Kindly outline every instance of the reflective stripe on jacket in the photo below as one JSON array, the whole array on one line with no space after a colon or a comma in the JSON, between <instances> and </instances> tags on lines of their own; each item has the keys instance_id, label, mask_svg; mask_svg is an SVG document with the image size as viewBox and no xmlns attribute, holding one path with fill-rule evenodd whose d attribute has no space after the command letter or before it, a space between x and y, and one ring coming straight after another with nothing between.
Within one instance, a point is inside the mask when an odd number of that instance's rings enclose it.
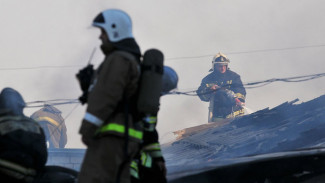
<instances>
[{"instance_id":1,"label":"reflective stripe on jacket","mask_svg":"<svg viewBox=\"0 0 325 183\"><path fill-rule=\"evenodd\" d=\"M103 126L99 129L99 133L112 132L123 134L125 133L125 126L120 124L114 123L109 123ZM143 134L143 132L142 131L131 128L129 128L128 133L130 137L132 137L136 139L142 140Z\"/></svg>"}]
</instances>

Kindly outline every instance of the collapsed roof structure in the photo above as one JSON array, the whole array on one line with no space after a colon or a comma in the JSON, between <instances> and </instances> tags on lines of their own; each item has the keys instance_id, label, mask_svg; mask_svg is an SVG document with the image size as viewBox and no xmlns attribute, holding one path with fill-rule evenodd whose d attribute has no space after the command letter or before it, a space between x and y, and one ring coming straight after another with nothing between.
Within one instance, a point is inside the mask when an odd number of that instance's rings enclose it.
<instances>
[{"instance_id":1,"label":"collapsed roof structure","mask_svg":"<svg viewBox=\"0 0 325 183\"><path fill-rule=\"evenodd\" d=\"M213 123L190 128L175 132L179 138L171 143L163 144L162 147L168 170L168 180L173 183L188 182L250 182L299 182L311 180L325 180L325 136L325 94L310 101L297 104L298 99L290 102L286 102L278 106L271 109L267 108L248 115L237 118L233 120L229 120L219 124Z\"/></svg>"}]
</instances>

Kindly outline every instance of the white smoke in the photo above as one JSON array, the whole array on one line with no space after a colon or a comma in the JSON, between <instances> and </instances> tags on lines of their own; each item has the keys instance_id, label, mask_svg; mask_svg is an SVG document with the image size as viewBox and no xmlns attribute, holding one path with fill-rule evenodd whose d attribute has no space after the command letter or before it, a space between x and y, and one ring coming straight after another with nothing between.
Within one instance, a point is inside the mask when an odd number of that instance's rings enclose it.
<instances>
[{"instance_id":1,"label":"white smoke","mask_svg":"<svg viewBox=\"0 0 325 183\"><path fill-rule=\"evenodd\" d=\"M64 98L75 99L81 94L75 75L82 66L87 64L92 49L100 44L98 37L100 32L96 29L89 29L92 19L101 11L107 8L117 8L122 9L129 13L133 20L134 34L143 51L150 48L157 48L162 50L166 58L165 64L171 66L179 73L179 89L196 89L210 68L212 56L220 51L227 55L231 59L230 68L241 76L244 83L274 78L297 76L324 72L325 66L322 62L324 47L320 46L307 48L261 52L252 52L256 50L263 50L300 47L325 44L325 39L323 35L325 31L324 12L325 1L319 0L306 1L282 0L249 0L245 1L209 0L195 2L183 0L173 1L169 0L159 1L140 0L136 1L128 0L119 1L107 0L86 1L82 0L59 1L39 0L28 1L12 0L1 0L0 5L0 20L2 24L0 32L0 60L0 86L5 87L10 86L21 92L26 101L31 101ZM247 101L246 106L253 111L269 107L274 107L286 101L290 101L298 98L302 101L307 101L325 93L324 78L314 80L298 83L288 83L278 82L259 88L247 90ZM200 101L198 97L184 96L164 96L161 100L161 109L159 113L158 131L162 135L184 128L207 123L208 104ZM69 138L67 147L74 148L84 147L81 142L78 130L85 111L85 106L76 109L66 120ZM26 68L44 66L68 66L73 67L28 69L22 70L3 70L7 68ZM104 57L98 50L92 62L97 67ZM63 116L68 115L75 105L58 106L63 112ZM24 112L29 115L38 109L28 109ZM181 57L184 59L174 60L167 58Z\"/></svg>"}]
</instances>

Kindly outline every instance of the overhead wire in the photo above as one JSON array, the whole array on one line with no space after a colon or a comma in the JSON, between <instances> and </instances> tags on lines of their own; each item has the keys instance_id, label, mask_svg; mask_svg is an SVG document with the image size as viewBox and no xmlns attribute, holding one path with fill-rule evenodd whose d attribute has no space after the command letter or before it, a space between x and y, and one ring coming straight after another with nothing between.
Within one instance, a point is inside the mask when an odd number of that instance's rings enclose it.
<instances>
[{"instance_id":1,"label":"overhead wire","mask_svg":"<svg viewBox=\"0 0 325 183\"><path fill-rule=\"evenodd\" d=\"M299 49L310 48L325 47L325 44L321 44L323 45L318 45L300 46L296 47L278 48L265 49L255 50L242 51L234 52L227 52L227 55L244 54L252 53L265 52L281 51L292 50ZM179 60L190 59L201 58L214 56L214 54L210 54L208 55L193 56L183 57L176 57L166 58L166 60Z\"/></svg>"},{"instance_id":2,"label":"overhead wire","mask_svg":"<svg viewBox=\"0 0 325 183\"><path fill-rule=\"evenodd\" d=\"M244 85L246 89L250 89L262 87L269 84L276 82L300 82L307 81L319 78L325 76L325 73L320 73L318 74L307 75L301 76L292 77L282 78L277 78L269 79L261 81L246 83L242 84ZM189 91L172 91L169 93L166 94L169 95L183 95L192 96L205 95L214 92L214 90L208 91L204 93L197 94L197 91L199 90L191 90ZM222 88L229 86L228 83L227 85L223 85Z\"/></svg>"},{"instance_id":3,"label":"overhead wire","mask_svg":"<svg viewBox=\"0 0 325 183\"><path fill-rule=\"evenodd\" d=\"M54 106L59 105L72 104L76 103L80 103L81 102L77 99L52 99L54 100L38 101L26 102L26 108L33 108L42 107L46 104L52 105ZM39 104L40 103L42 104Z\"/></svg>"},{"instance_id":4,"label":"overhead wire","mask_svg":"<svg viewBox=\"0 0 325 183\"><path fill-rule=\"evenodd\" d=\"M0 68L0 70L4 71L7 70L27 70L42 69L47 69L51 68L49 69L56 68L68 68L81 67L84 65L64 65L60 66L42 66L28 67L24 67L16 68L18 67L10 68Z\"/></svg>"},{"instance_id":5,"label":"overhead wire","mask_svg":"<svg viewBox=\"0 0 325 183\"><path fill-rule=\"evenodd\" d=\"M325 76L325 73L320 73L316 74L300 76L299 76L283 78L276 78L259 81L253 82L243 83L243 85L246 89L250 89L262 87L269 84L276 82L302 82L311 80L319 78ZM80 104L80 101L77 99L53 99L51 100L50 100L26 102L27 105L26 108L42 107L46 104L49 104L55 106L55 105L76 104ZM183 95L192 96L196 96L199 94L194 94L198 91L196 90L182 91L177 90L164 94L165 95ZM226 87L229 85L224 85L221 87ZM202 94L209 94L209 92L205 93ZM42 103L43 104L38 104L38 103Z\"/></svg>"},{"instance_id":6,"label":"overhead wire","mask_svg":"<svg viewBox=\"0 0 325 183\"><path fill-rule=\"evenodd\" d=\"M319 78L325 76L325 73L320 73L318 74L307 75L283 78L276 78L259 81L254 82L244 83L243 85L246 89L250 89L262 87L269 84L276 82L302 82L311 80ZM76 104L80 104L80 101L77 99L52 99L54 100L34 101L25 103L27 104L26 108L42 107L46 104L49 104L54 106L57 105ZM198 96L197 91L199 90L180 91L176 90L178 91L172 91L164 95L181 95L194 96ZM199 94L202 95L208 94L214 91L207 91L209 92ZM224 85L221 87L226 87L229 85ZM38 103L42 103L43 104L38 104Z\"/></svg>"},{"instance_id":7,"label":"overhead wire","mask_svg":"<svg viewBox=\"0 0 325 183\"><path fill-rule=\"evenodd\" d=\"M284 78L275 78L261 81L246 83L242 84L244 85L246 89L249 89L261 87L278 81L287 82L301 82L323 77L325 76L325 73L320 73L318 74L308 75L292 77ZM79 106L80 102L78 99L54 99L52 100L27 102L27 108L39 107L43 107L45 104L49 104L54 106L57 105L76 104L73 108L67 115L64 119L64 121L70 116L75 109ZM178 91L172 91L164 95L177 95L196 96L209 94L215 92L216 91L212 90L202 93L198 94L197 90L191 90L189 91L182 91L184 92ZM52 132L51 130L50 136L52 136L56 130L60 129L59 128L63 123L60 124L60 125L56 127ZM228 86L229 85L225 85L218 89L220 89ZM44 103L40 106L39 103ZM259 85L257 86L253 87L255 86L253 85Z\"/></svg>"},{"instance_id":8,"label":"overhead wire","mask_svg":"<svg viewBox=\"0 0 325 183\"><path fill-rule=\"evenodd\" d=\"M300 76L284 78L275 78L262 81L257 82L253 82L244 84L244 86L249 86L247 87L246 88L248 89L261 87L271 83L279 81L286 82L301 82L310 80L320 78L325 76L325 73L318 73L320 74L316 74ZM254 85L258 85L259 84L264 84L262 85L253 87L248 87Z\"/></svg>"},{"instance_id":9,"label":"overhead wire","mask_svg":"<svg viewBox=\"0 0 325 183\"><path fill-rule=\"evenodd\" d=\"M290 50L301 49L310 48L325 47L325 44L320 44L322 45L318 45L300 46L295 47L279 48L272 48L268 49L252 50L245 51L231 52L227 52L228 55L243 54L253 53L264 52L283 51ZM0 70L4 71L9 70L25 70L42 69L46 69L65 68L82 67L85 65L62 65L60 66L45 66L25 67L20 67L4 68L0 68ZM208 57L214 56L214 54L208 54L206 55L191 56L183 57L175 57L167 58L164 60L181 60L192 59ZM93 56L96 49L97 48L94 48L91 54L90 58L88 62L89 63Z\"/></svg>"}]
</instances>

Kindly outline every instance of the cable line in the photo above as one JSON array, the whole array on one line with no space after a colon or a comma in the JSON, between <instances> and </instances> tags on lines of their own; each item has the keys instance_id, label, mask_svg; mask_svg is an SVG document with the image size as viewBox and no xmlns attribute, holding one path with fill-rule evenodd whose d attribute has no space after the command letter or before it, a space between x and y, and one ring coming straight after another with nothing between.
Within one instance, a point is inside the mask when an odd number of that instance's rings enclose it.
<instances>
[{"instance_id":1,"label":"cable line","mask_svg":"<svg viewBox=\"0 0 325 183\"><path fill-rule=\"evenodd\" d=\"M253 82L246 83L242 84L244 85L246 89L250 89L262 87L271 83L279 81L286 82L300 82L307 81L319 78L325 76L325 73L318 73L320 74L316 74L308 75L291 77L283 78L276 78ZM49 104L54 106L57 105L76 104L80 104L80 101L77 99L55 99L51 100L39 101L26 102L26 108L43 107L45 103L46 104ZM168 93L164 94L165 95L182 95L193 96L197 96L196 92L198 91L196 90L190 90L188 91L172 91ZM206 93L201 94L201 95L208 94L214 92L213 90ZM225 85L221 87L226 87L230 85Z\"/></svg>"},{"instance_id":2,"label":"cable line","mask_svg":"<svg viewBox=\"0 0 325 183\"><path fill-rule=\"evenodd\" d=\"M29 67L13 68L0 68L0 70L4 70L2 71L7 70L27 70L42 69L46 69L51 68L49 69L56 68L67 68L78 67L82 67L82 65L64 65L62 66L45 66Z\"/></svg>"},{"instance_id":3,"label":"cable line","mask_svg":"<svg viewBox=\"0 0 325 183\"><path fill-rule=\"evenodd\" d=\"M40 107L44 107L45 104L48 104L53 106L60 105L72 104L76 103L78 104L81 102L77 99L53 99L55 100L39 101L26 102L26 108L33 108ZM41 103L43 104L38 104Z\"/></svg>"},{"instance_id":4,"label":"cable line","mask_svg":"<svg viewBox=\"0 0 325 183\"><path fill-rule=\"evenodd\" d=\"M257 50L242 51L236 52L227 52L227 55L244 54L252 53L267 52L279 51L292 50L299 49L310 48L325 47L325 45L311 45L309 46L300 46L296 47L278 48L265 49ZM188 57L178 57L166 58L166 60L178 60L191 59L207 57L211 57L215 55L216 54L211 54L207 55L196 56Z\"/></svg>"},{"instance_id":5,"label":"cable line","mask_svg":"<svg viewBox=\"0 0 325 183\"><path fill-rule=\"evenodd\" d=\"M321 73L317 74L309 75L292 77L284 78L275 78L261 81L246 83L242 84L244 85L246 89L250 89L262 87L266 85L270 84L274 82L280 81L285 82L300 82L312 80L317 78L324 77L325 75L325 73ZM198 94L197 93L198 90L192 90L190 91L172 91L166 94L167 95L182 95L193 96L204 95L209 94L215 92L215 90L212 90L204 93ZM230 85L224 85L220 88L224 88L228 86Z\"/></svg>"},{"instance_id":6,"label":"cable line","mask_svg":"<svg viewBox=\"0 0 325 183\"><path fill-rule=\"evenodd\" d=\"M237 52L227 52L227 55L244 54L252 53L267 52L279 51L292 50L299 49L310 48L325 47L325 45L310 45L308 46L299 46L295 47L279 48L264 49L258 50L239 51ZM84 67L84 65L63 65L59 66L41 66L31 67L11 68L0 68L0 70L4 71L9 70L24 70L43 69L50 69L65 68ZM181 60L192 59L208 57L212 57L216 54L210 54L206 55L202 55L185 57L176 57L166 58L166 62L168 60ZM95 51L95 49L94 49L88 62L91 60Z\"/></svg>"},{"instance_id":7,"label":"cable line","mask_svg":"<svg viewBox=\"0 0 325 183\"><path fill-rule=\"evenodd\" d=\"M244 88L248 89L259 88L277 81L288 82L301 82L311 80L325 76L325 73L320 73L318 74L300 76L284 78L276 78L260 81L247 83L242 85L249 86ZM75 109L79 106L80 102L78 99L52 99L54 100L41 101L37 101L27 102L26 104L26 108L41 107L42 107L46 104L49 104L54 106L57 105L61 105L77 103L64 119L64 121L70 116ZM188 91L183 91L185 92L177 91L172 91L164 95L180 95L193 96L204 95L212 93L216 91L216 90L211 90L204 93L198 94L197 93L198 90L192 90ZM51 132L50 135L51 137L53 134L62 124L60 124L60 125L56 127L56 129ZM218 89L217 90L218 90L226 87L230 85L225 85ZM39 103L44 103L41 105L30 105L33 104L37 104ZM257 86L254 85L259 85Z\"/></svg>"},{"instance_id":8,"label":"cable line","mask_svg":"<svg viewBox=\"0 0 325 183\"><path fill-rule=\"evenodd\" d=\"M321 47L325 47L325 45L311 45L309 46L301 46L295 47L279 48L268 49L254 50L249 51L233 52L229 52L228 55L231 54L242 54L251 53L266 52L279 51L292 50L297 49L312 48Z\"/></svg>"}]
</instances>

